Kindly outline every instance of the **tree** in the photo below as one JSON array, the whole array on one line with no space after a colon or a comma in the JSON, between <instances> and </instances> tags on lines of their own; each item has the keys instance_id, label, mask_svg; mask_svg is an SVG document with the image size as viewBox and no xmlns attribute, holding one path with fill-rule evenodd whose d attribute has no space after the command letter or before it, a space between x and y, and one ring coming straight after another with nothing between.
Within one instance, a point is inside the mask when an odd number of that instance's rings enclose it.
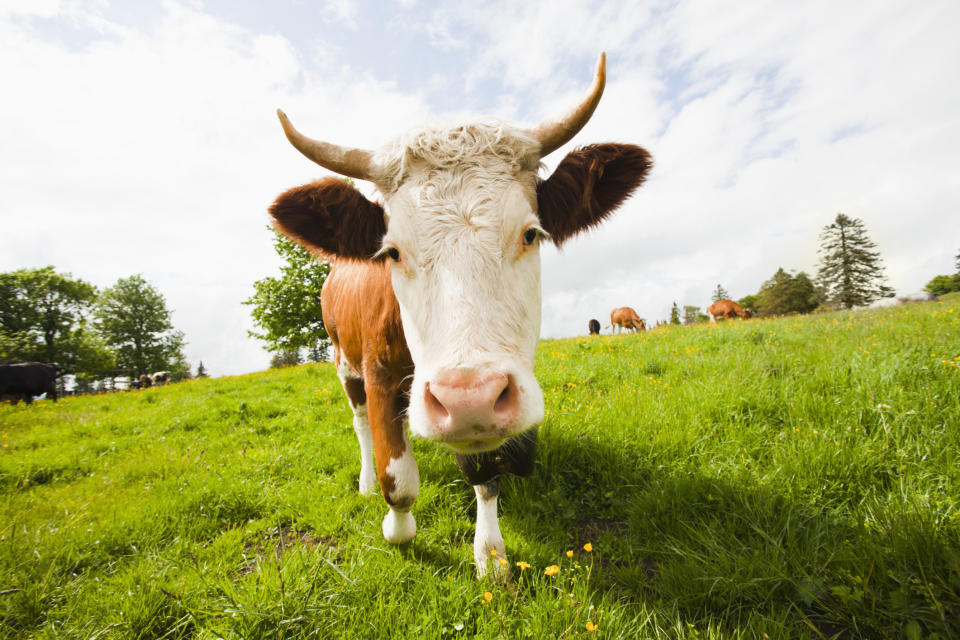
<instances>
[{"instance_id":1,"label":"tree","mask_svg":"<svg viewBox=\"0 0 960 640\"><path fill-rule=\"evenodd\" d=\"M74 370L84 340L86 320L97 294L95 286L66 274L58 274L52 266L42 268L21 270L0 274L0 361L33 361L56 362L68 370Z\"/></svg>"},{"instance_id":2,"label":"tree","mask_svg":"<svg viewBox=\"0 0 960 640\"><path fill-rule=\"evenodd\" d=\"M676 302L673 302L673 305L670 314L669 324L674 325L681 325L680 314L679 309Z\"/></svg>"},{"instance_id":3,"label":"tree","mask_svg":"<svg viewBox=\"0 0 960 640\"><path fill-rule=\"evenodd\" d=\"M198 365L197 369L196 378L205 378L210 377L201 359Z\"/></svg>"},{"instance_id":4,"label":"tree","mask_svg":"<svg viewBox=\"0 0 960 640\"><path fill-rule=\"evenodd\" d=\"M273 230L273 247L285 262L281 269L281 278L269 277L254 282L255 294L243 303L252 306L253 321L262 331L249 331L249 335L264 341L269 351L278 352L306 349L313 360L323 360L330 341L322 319L320 296L321 289L330 271L329 263L319 259L302 247Z\"/></svg>"},{"instance_id":5,"label":"tree","mask_svg":"<svg viewBox=\"0 0 960 640\"><path fill-rule=\"evenodd\" d=\"M159 292L139 275L118 280L114 286L104 291L98 300L94 315L96 328L107 344L115 350L117 365L136 376L162 370L169 371L174 379L182 378L183 369L188 366L182 350L185 344L183 333L173 328L164 298Z\"/></svg>"},{"instance_id":6,"label":"tree","mask_svg":"<svg viewBox=\"0 0 960 640\"><path fill-rule=\"evenodd\" d=\"M822 294L807 274L803 272L792 275L779 267L777 271L769 280L764 282L756 296L755 307L760 316L774 316L795 313L809 313L819 306L823 298Z\"/></svg>"},{"instance_id":7,"label":"tree","mask_svg":"<svg viewBox=\"0 0 960 640\"><path fill-rule=\"evenodd\" d=\"M297 365L302 362L298 348L289 350L282 350L275 352L270 361L270 368L280 368Z\"/></svg>"},{"instance_id":8,"label":"tree","mask_svg":"<svg viewBox=\"0 0 960 640\"><path fill-rule=\"evenodd\" d=\"M865 306L880 298L893 297L895 291L887 285L881 260L875 244L867 236L862 220L839 213L834 222L824 227L820 237L821 245L819 252L821 260L817 279L823 288L829 301L848 309L859 306Z\"/></svg>"},{"instance_id":9,"label":"tree","mask_svg":"<svg viewBox=\"0 0 960 640\"><path fill-rule=\"evenodd\" d=\"M711 298L712 302L716 302L720 300L725 300L729 299L729 293L725 290L721 284L718 284L716 290L712 294Z\"/></svg>"},{"instance_id":10,"label":"tree","mask_svg":"<svg viewBox=\"0 0 960 640\"><path fill-rule=\"evenodd\" d=\"M957 274L960 275L960 251L958 251L958 253L955 258L955 269Z\"/></svg>"},{"instance_id":11,"label":"tree","mask_svg":"<svg viewBox=\"0 0 960 640\"><path fill-rule=\"evenodd\" d=\"M684 325L689 325L708 320L708 316L700 312L699 306L688 305L684 305L683 322Z\"/></svg>"},{"instance_id":12,"label":"tree","mask_svg":"<svg viewBox=\"0 0 960 640\"><path fill-rule=\"evenodd\" d=\"M936 276L925 285L924 290L938 297L955 291L960 291L960 273L950 275L940 275Z\"/></svg>"}]
</instances>

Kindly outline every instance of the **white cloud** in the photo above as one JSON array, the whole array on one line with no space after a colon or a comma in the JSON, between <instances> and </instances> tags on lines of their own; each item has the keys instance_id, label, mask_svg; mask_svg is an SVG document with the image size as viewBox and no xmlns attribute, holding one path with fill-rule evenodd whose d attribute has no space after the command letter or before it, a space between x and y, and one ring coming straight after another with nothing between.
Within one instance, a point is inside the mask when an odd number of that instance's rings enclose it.
<instances>
[{"instance_id":1,"label":"white cloud","mask_svg":"<svg viewBox=\"0 0 960 640\"><path fill-rule=\"evenodd\" d=\"M264 367L269 359L245 334L250 325L249 309L239 303L252 293L252 282L273 272L278 264L266 232L266 208L280 190L313 179L321 172L289 147L276 121L275 109L281 105L304 131L357 145L375 146L425 110L418 101L368 79L360 81L337 71L322 73L305 69L296 51L281 36L257 34L222 23L203 12L169 3L164 19L151 30L111 29L110 37L97 38L75 51L26 23L7 22L0 26L0 82L15 99L0 101L0 118L9 125L1 135L0 202L4 232L0 247L0 270L52 264L103 287L133 273L141 273L166 295L176 326L187 333L189 361L203 360L213 374L242 372ZM381 104L391 104L390 114L382 113Z\"/></svg>"}]
</instances>

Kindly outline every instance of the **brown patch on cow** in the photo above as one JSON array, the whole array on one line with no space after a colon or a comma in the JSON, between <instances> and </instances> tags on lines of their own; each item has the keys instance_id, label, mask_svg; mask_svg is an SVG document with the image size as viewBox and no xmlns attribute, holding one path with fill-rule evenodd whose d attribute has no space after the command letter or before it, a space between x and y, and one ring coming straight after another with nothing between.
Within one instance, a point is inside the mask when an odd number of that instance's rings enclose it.
<instances>
[{"instance_id":1,"label":"brown patch on cow","mask_svg":"<svg viewBox=\"0 0 960 640\"><path fill-rule=\"evenodd\" d=\"M239 570L239 575L245 575L254 571L259 563L266 560L272 556L278 563L288 551L298 547L307 551L335 549L339 548L334 538L316 536L308 532L299 530L290 526L277 526L257 539L249 541L244 544L244 552L245 562Z\"/></svg>"},{"instance_id":2,"label":"brown patch on cow","mask_svg":"<svg viewBox=\"0 0 960 640\"><path fill-rule=\"evenodd\" d=\"M270 215L274 217L274 225L280 232L313 251L327 255L350 258L367 259L379 250L381 240L386 231L386 224L382 207L364 197L357 189L338 178L325 178L313 183L293 188L281 194L269 208Z\"/></svg>"},{"instance_id":3,"label":"brown patch on cow","mask_svg":"<svg viewBox=\"0 0 960 640\"><path fill-rule=\"evenodd\" d=\"M629 197L644 181L652 165L652 158L646 150L636 145L606 143L583 147L568 154L550 177L536 185L540 223L558 246L574 235L599 224Z\"/></svg>"},{"instance_id":4,"label":"brown patch on cow","mask_svg":"<svg viewBox=\"0 0 960 640\"><path fill-rule=\"evenodd\" d=\"M363 380L359 378L348 378L341 382L345 391L352 406L355 407L363 406L366 402L366 395Z\"/></svg>"},{"instance_id":5,"label":"brown patch on cow","mask_svg":"<svg viewBox=\"0 0 960 640\"><path fill-rule=\"evenodd\" d=\"M392 287L390 265L383 261L337 259L323 287L321 301L324 325L337 327L336 335L331 335L338 357L360 366L362 380L358 381L363 390L374 448L374 453L381 492L388 504L395 504L390 495L395 489L395 480L386 470L392 459L400 458L408 448L403 417L409 403L408 392L414 370L412 359L407 348L398 306ZM344 382L344 388L351 402L355 401L357 389L347 378ZM399 506L405 504L400 496Z\"/></svg>"}]
</instances>

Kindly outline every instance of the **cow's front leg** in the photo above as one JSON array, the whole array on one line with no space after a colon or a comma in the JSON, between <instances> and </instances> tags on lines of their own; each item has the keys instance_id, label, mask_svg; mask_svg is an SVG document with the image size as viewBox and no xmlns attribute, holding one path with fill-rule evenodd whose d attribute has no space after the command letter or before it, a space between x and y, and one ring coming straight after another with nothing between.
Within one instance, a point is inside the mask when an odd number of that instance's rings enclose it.
<instances>
[{"instance_id":1,"label":"cow's front leg","mask_svg":"<svg viewBox=\"0 0 960 640\"><path fill-rule=\"evenodd\" d=\"M419 473L405 429L402 414L405 404L405 397L399 387L385 388L367 384L368 416L373 441L378 479L383 496L390 509L382 524L383 535L388 542L395 544L409 542L416 535L416 525L411 510L419 492Z\"/></svg>"},{"instance_id":2,"label":"cow's front leg","mask_svg":"<svg viewBox=\"0 0 960 640\"><path fill-rule=\"evenodd\" d=\"M474 551L474 556L478 578L483 578L491 568L494 575L501 579L508 580L510 575L509 566L507 561L504 543L498 524L498 498L500 486L500 477L495 477L487 482L474 486L477 502L477 514L475 530ZM491 553L496 550L495 556Z\"/></svg>"},{"instance_id":3,"label":"cow's front leg","mask_svg":"<svg viewBox=\"0 0 960 640\"><path fill-rule=\"evenodd\" d=\"M334 358L337 368L337 375L348 398L353 414L352 424L359 443L361 462L361 468L359 476L359 494L367 496L372 495L377 481L374 465L373 442L368 416L366 392L363 380L348 363L339 348L335 346L334 353Z\"/></svg>"}]
</instances>

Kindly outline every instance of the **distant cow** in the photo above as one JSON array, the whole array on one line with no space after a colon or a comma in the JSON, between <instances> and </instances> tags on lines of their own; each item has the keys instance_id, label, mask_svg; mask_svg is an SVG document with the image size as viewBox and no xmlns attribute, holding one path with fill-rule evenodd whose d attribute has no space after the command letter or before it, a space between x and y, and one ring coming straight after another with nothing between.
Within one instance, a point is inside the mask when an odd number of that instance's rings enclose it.
<instances>
[{"instance_id":1,"label":"distant cow","mask_svg":"<svg viewBox=\"0 0 960 640\"><path fill-rule=\"evenodd\" d=\"M614 333L618 333L620 329L630 329L637 332L646 330L644 320L640 318L635 310L629 307L621 307L614 309L611 313L611 323Z\"/></svg>"},{"instance_id":2,"label":"distant cow","mask_svg":"<svg viewBox=\"0 0 960 640\"><path fill-rule=\"evenodd\" d=\"M28 404L32 403L33 397L46 393L49 398L57 401L56 379L61 370L56 364L31 362L15 364L0 365L0 398L12 399L15 405L21 398Z\"/></svg>"},{"instance_id":3,"label":"distant cow","mask_svg":"<svg viewBox=\"0 0 960 640\"><path fill-rule=\"evenodd\" d=\"M716 319L721 318L729 319L736 318L745 319L751 317L751 312L737 303L731 300L720 300L708 306L706 310L710 317L711 323L716 324Z\"/></svg>"},{"instance_id":4,"label":"distant cow","mask_svg":"<svg viewBox=\"0 0 960 640\"><path fill-rule=\"evenodd\" d=\"M595 319L591 319L588 324L589 334L592 335L599 335L601 327L599 321Z\"/></svg>"},{"instance_id":5,"label":"distant cow","mask_svg":"<svg viewBox=\"0 0 960 640\"><path fill-rule=\"evenodd\" d=\"M160 371L154 373L150 376L153 386L161 386L169 382L169 371Z\"/></svg>"},{"instance_id":6,"label":"distant cow","mask_svg":"<svg viewBox=\"0 0 960 640\"><path fill-rule=\"evenodd\" d=\"M152 380L150 376L145 374L141 374L137 380L136 384L138 389L144 389L148 388L152 386Z\"/></svg>"}]
</instances>

